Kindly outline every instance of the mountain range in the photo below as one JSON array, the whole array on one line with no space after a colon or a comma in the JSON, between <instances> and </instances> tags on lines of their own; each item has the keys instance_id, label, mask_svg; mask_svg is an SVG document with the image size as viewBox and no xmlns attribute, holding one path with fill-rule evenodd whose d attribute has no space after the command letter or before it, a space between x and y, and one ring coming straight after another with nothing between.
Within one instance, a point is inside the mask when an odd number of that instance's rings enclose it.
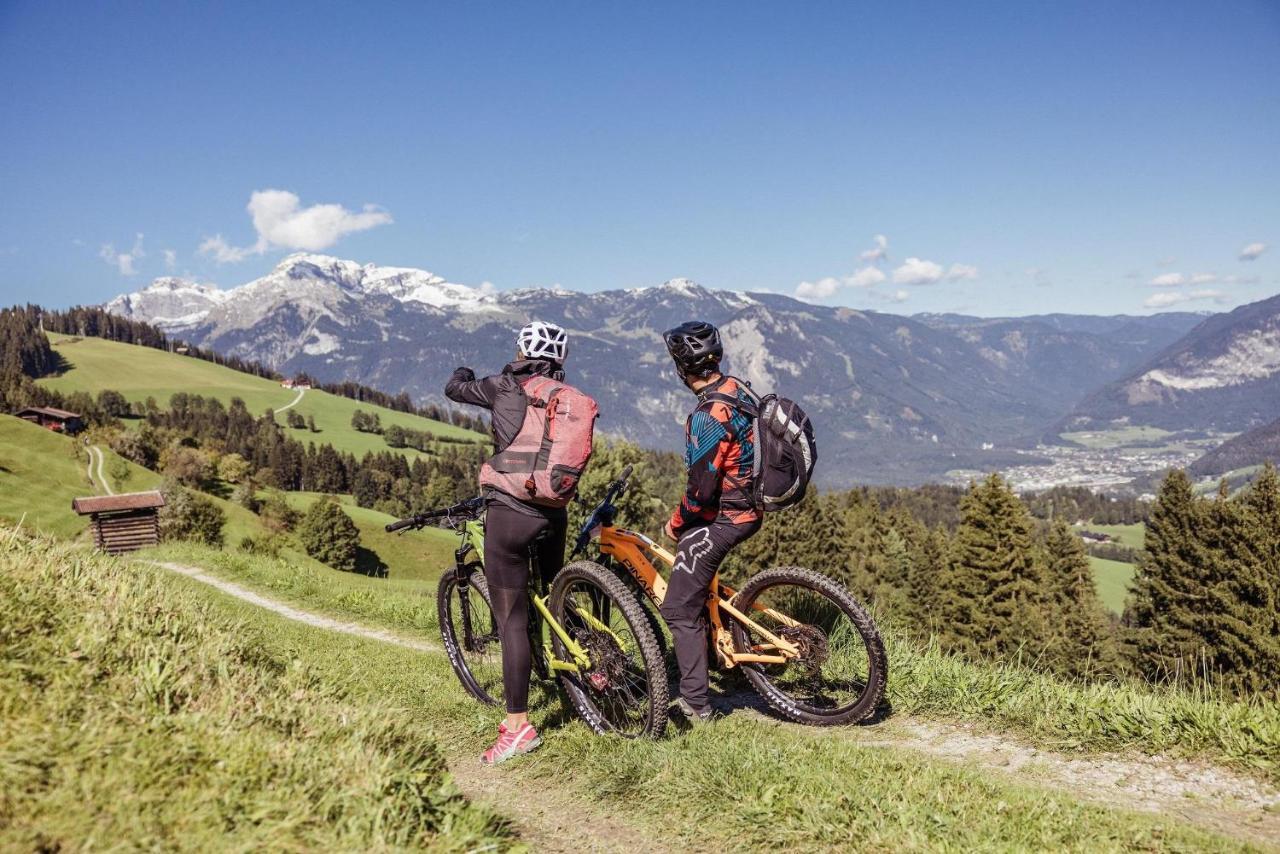
<instances>
[{"instance_id":1,"label":"mountain range","mask_svg":"<svg viewBox=\"0 0 1280 854\"><path fill-rule=\"evenodd\" d=\"M514 331L531 317L556 322L570 330L569 379L600 400L603 429L655 447L676 448L692 397L677 383L661 341L662 330L693 317L721 326L729 368L761 391L775 390L804 404L821 436L820 481L833 487L858 482L913 483L959 468L994 468L1028 458L1012 449L1032 446L1049 431L1085 424L1094 429L1135 416L1123 389L1169 377L1193 377L1178 393L1179 407L1142 409L1158 420L1189 409L1206 376L1214 378L1207 390L1229 389L1239 402L1254 388L1271 389L1280 366L1259 368L1249 356L1274 341L1269 331L1234 334L1232 316L1258 330L1275 329L1280 299L1254 311L1212 316L1181 312L1142 316L1044 315L1013 319L935 314L908 316L815 305L777 294L711 290L683 278L652 287L584 293L553 289L499 291L456 284L428 271L358 263L322 255L299 254L288 257L264 277L229 290L169 277L105 305L113 313L154 323L195 343L324 380L352 379L394 393L403 390L421 400L441 400L444 381L457 364L482 372L497 371L514 353ZM1244 405L1237 414L1218 413L1215 424L1242 423L1267 407Z\"/></svg>"},{"instance_id":2,"label":"mountain range","mask_svg":"<svg viewBox=\"0 0 1280 854\"><path fill-rule=\"evenodd\" d=\"M1248 431L1280 418L1280 294L1209 318L1123 376L1104 385L1081 401L1058 426L1067 430L1095 429L1121 421L1176 430Z\"/></svg>"}]
</instances>

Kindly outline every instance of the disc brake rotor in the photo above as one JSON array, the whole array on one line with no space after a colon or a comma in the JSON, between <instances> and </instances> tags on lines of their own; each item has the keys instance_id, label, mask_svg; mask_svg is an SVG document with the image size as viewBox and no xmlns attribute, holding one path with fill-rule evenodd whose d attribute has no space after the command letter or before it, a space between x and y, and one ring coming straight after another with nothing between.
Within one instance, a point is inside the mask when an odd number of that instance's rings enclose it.
<instances>
[{"instance_id":1,"label":"disc brake rotor","mask_svg":"<svg viewBox=\"0 0 1280 854\"><path fill-rule=\"evenodd\" d=\"M587 674L587 680L598 692L622 684L630 660L619 646L617 640L608 632L591 629L582 629L574 633L574 638L588 654L591 662L591 668Z\"/></svg>"},{"instance_id":2,"label":"disc brake rotor","mask_svg":"<svg viewBox=\"0 0 1280 854\"><path fill-rule=\"evenodd\" d=\"M816 626L802 624L784 627L776 632L778 636L796 646L798 653L794 663L803 670L803 678L816 677L829 656L829 647L827 638L824 632Z\"/></svg>"}]
</instances>

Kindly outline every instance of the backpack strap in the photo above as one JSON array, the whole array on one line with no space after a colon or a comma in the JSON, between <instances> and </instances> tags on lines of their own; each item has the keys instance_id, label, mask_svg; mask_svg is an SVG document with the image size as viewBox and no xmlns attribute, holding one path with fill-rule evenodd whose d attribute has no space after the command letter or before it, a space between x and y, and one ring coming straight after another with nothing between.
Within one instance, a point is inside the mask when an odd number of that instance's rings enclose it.
<instances>
[{"instance_id":1,"label":"backpack strap","mask_svg":"<svg viewBox=\"0 0 1280 854\"><path fill-rule=\"evenodd\" d=\"M551 432L555 409L554 404L555 396L564 384L549 377L535 376L523 384L527 394L531 390L535 393L545 393L546 401L539 398L529 398L529 405L547 409L542 439L532 465L532 471L536 472L547 467L553 444Z\"/></svg>"},{"instance_id":2,"label":"backpack strap","mask_svg":"<svg viewBox=\"0 0 1280 854\"><path fill-rule=\"evenodd\" d=\"M753 450L751 490L747 490L744 481L725 472L724 479L749 496L744 503L746 507L737 509L756 509L760 506L762 454L759 423L761 401L745 382L738 380L738 388L746 390L749 400L717 391L708 392L702 399L709 402L719 402L744 415L754 423L755 446Z\"/></svg>"},{"instance_id":3,"label":"backpack strap","mask_svg":"<svg viewBox=\"0 0 1280 854\"><path fill-rule=\"evenodd\" d=\"M752 419L758 418L759 414L758 399L749 401L721 392L708 392L703 399L709 402L720 402Z\"/></svg>"}]
</instances>

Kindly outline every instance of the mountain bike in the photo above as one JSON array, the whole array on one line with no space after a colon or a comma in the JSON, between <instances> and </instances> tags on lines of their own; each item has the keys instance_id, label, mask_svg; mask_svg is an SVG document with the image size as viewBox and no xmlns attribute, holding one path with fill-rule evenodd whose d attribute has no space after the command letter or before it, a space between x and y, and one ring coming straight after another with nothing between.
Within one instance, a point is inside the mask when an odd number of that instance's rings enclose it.
<instances>
[{"instance_id":1,"label":"mountain bike","mask_svg":"<svg viewBox=\"0 0 1280 854\"><path fill-rule=\"evenodd\" d=\"M776 712L795 721L815 725L858 723L872 715L883 698L889 668L882 640L870 614L841 584L817 572L799 567L781 567L758 572L736 591L715 577L707 603L712 647L723 669L741 668L756 691ZM643 534L615 526L618 499L625 491L632 469L628 466L605 494L581 528L570 559L582 553L594 538L607 562L621 565L656 606L660 607L668 582L655 566L655 560L671 571L676 555Z\"/></svg>"},{"instance_id":2,"label":"mountain bike","mask_svg":"<svg viewBox=\"0 0 1280 854\"><path fill-rule=\"evenodd\" d=\"M662 735L667 723L669 692L662 652L643 604L619 577L595 563L582 561L563 567L547 588L535 564L530 574L530 639L535 677L544 680L558 679L576 711L597 734L611 733L630 738ZM429 511L386 525L387 532L422 528L440 519L460 536L453 567L443 572L437 590L437 607L443 644L453 669L467 692L480 702L495 706L502 705L502 670L500 638L481 559L484 551L483 500L477 497L442 509Z\"/></svg>"}]
</instances>

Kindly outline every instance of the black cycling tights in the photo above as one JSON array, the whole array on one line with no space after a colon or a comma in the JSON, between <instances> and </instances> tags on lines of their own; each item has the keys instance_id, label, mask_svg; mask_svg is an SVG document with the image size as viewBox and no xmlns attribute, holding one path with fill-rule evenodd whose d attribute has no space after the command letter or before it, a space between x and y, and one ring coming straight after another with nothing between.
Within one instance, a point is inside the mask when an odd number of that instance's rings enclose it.
<instances>
[{"instance_id":1,"label":"black cycling tights","mask_svg":"<svg viewBox=\"0 0 1280 854\"><path fill-rule=\"evenodd\" d=\"M490 501L487 506L485 529L484 568L495 617L498 623L502 655L504 692L507 713L523 713L527 711L532 655L529 633L529 579L531 550L536 556L540 574L548 583L563 565L567 522L566 517L548 518L522 513L498 502Z\"/></svg>"}]
</instances>

